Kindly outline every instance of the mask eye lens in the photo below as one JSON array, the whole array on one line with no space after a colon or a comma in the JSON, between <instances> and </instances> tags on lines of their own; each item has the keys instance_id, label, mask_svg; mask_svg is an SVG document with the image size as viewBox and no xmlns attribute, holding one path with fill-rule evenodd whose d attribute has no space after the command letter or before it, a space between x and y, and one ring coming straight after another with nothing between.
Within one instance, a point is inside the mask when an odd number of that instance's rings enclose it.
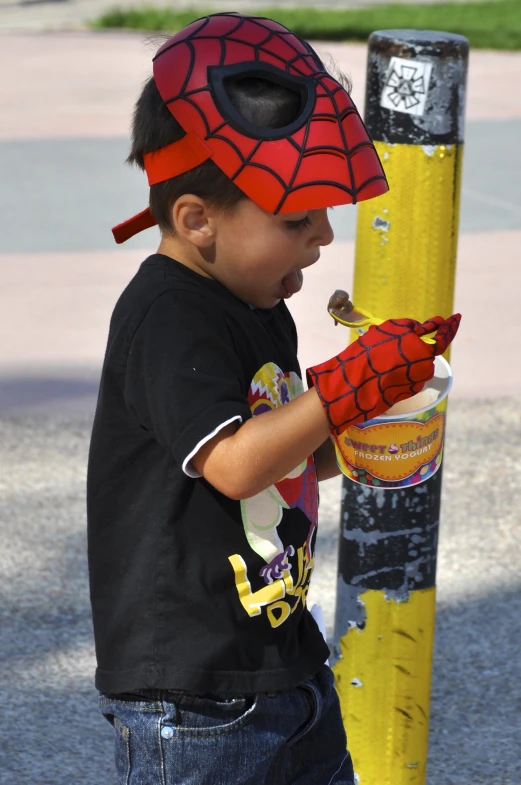
<instances>
[{"instance_id":1,"label":"mask eye lens","mask_svg":"<svg viewBox=\"0 0 521 785\"><path fill-rule=\"evenodd\" d=\"M302 97L300 93L267 79L253 76L224 79L223 85L231 104L245 120L263 129L279 129L288 126L298 118L302 110Z\"/></svg>"},{"instance_id":2,"label":"mask eye lens","mask_svg":"<svg viewBox=\"0 0 521 785\"><path fill-rule=\"evenodd\" d=\"M208 78L215 103L222 116L231 127L243 134L256 139L277 139L291 136L304 125L312 113L316 101L315 84L312 77L292 75L268 63L254 62L247 62L224 66L208 67Z\"/></svg>"}]
</instances>

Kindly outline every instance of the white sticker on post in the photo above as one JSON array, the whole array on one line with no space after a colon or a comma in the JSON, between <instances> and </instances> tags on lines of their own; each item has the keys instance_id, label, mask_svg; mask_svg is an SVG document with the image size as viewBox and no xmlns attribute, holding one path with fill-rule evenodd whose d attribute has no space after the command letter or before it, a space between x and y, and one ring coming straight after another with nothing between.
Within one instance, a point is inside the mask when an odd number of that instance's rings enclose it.
<instances>
[{"instance_id":1,"label":"white sticker on post","mask_svg":"<svg viewBox=\"0 0 521 785\"><path fill-rule=\"evenodd\" d=\"M390 63L380 101L381 106L391 110L418 116L422 116L424 112L432 68L432 64L428 62L392 57Z\"/></svg>"}]
</instances>

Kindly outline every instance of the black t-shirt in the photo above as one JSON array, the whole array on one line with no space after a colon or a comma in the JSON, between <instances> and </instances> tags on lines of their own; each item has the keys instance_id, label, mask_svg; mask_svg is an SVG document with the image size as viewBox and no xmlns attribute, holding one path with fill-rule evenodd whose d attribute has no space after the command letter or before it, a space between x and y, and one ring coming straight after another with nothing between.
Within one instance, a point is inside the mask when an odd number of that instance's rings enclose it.
<instances>
[{"instance_id":1,"label":"black t-shirt","mask_svg":"<svg viewBox=\"0 0 521 785\"><path fill-rule=\"evenodd\" d=\"M291 688L314 674L328 655L328 648L304 603L313 565L318 499L316 473L312 457L272 487L254 497L240 501L228 499L196 473L190 461L201 445L228 423L247 419L284 404L302 391L295 326L284 302L268 310L252 309L216 281L205 278L164 255L149 256L121 296L112 316L90 448L87 496L90 585L97 659L96 686L103 692L124 692L149 688L178 689L200 694L208 691L246 693Z\"/></svg>"}]
</instances>

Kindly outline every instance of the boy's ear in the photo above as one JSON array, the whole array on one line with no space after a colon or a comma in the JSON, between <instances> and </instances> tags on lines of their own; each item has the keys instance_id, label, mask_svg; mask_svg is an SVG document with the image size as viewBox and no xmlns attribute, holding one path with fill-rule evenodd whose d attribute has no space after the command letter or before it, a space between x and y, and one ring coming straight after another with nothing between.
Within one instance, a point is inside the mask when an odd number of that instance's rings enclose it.
<instances>
[{"instance_id":1,"label":"boy's ear","mask_svg":"<svg viewBox=\"0 0 521 785\"><path fill-rule=\"evenodd\" d=\"M213 218L213 212L205 200L193 194L186 194L177 199L172 209L172 217L175 233L180 237L200 248L205 248L213 244L215 240L215 228Z\"/></svg>"}]
</instances>

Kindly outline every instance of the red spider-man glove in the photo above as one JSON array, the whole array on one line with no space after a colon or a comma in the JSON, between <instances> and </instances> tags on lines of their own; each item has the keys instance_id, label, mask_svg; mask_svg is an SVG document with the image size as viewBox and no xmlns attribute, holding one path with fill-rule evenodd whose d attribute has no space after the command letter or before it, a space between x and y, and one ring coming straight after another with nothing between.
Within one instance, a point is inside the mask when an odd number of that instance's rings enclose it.
<instances>
[{"instance_id":1,"label":"red spider-man glove","mask_svg":"<svg viewBox=\"0 0 521 785\"><path fill-rule=\"evenodd\" d=\"M446 320L438 316L421 323L411 319L391 319L377 326L371 326L368 331L338 355L322 364L307 369L308 384L315 387L328 418L332 433L339 434L351 425L377 417L399 401L404 400L421 391L423 387L434 375L434 357L444 352L455 337L462 315L456 314ZM420 338L437 330L433 343L427 343Z\"/></svg>"}]
</instances>

